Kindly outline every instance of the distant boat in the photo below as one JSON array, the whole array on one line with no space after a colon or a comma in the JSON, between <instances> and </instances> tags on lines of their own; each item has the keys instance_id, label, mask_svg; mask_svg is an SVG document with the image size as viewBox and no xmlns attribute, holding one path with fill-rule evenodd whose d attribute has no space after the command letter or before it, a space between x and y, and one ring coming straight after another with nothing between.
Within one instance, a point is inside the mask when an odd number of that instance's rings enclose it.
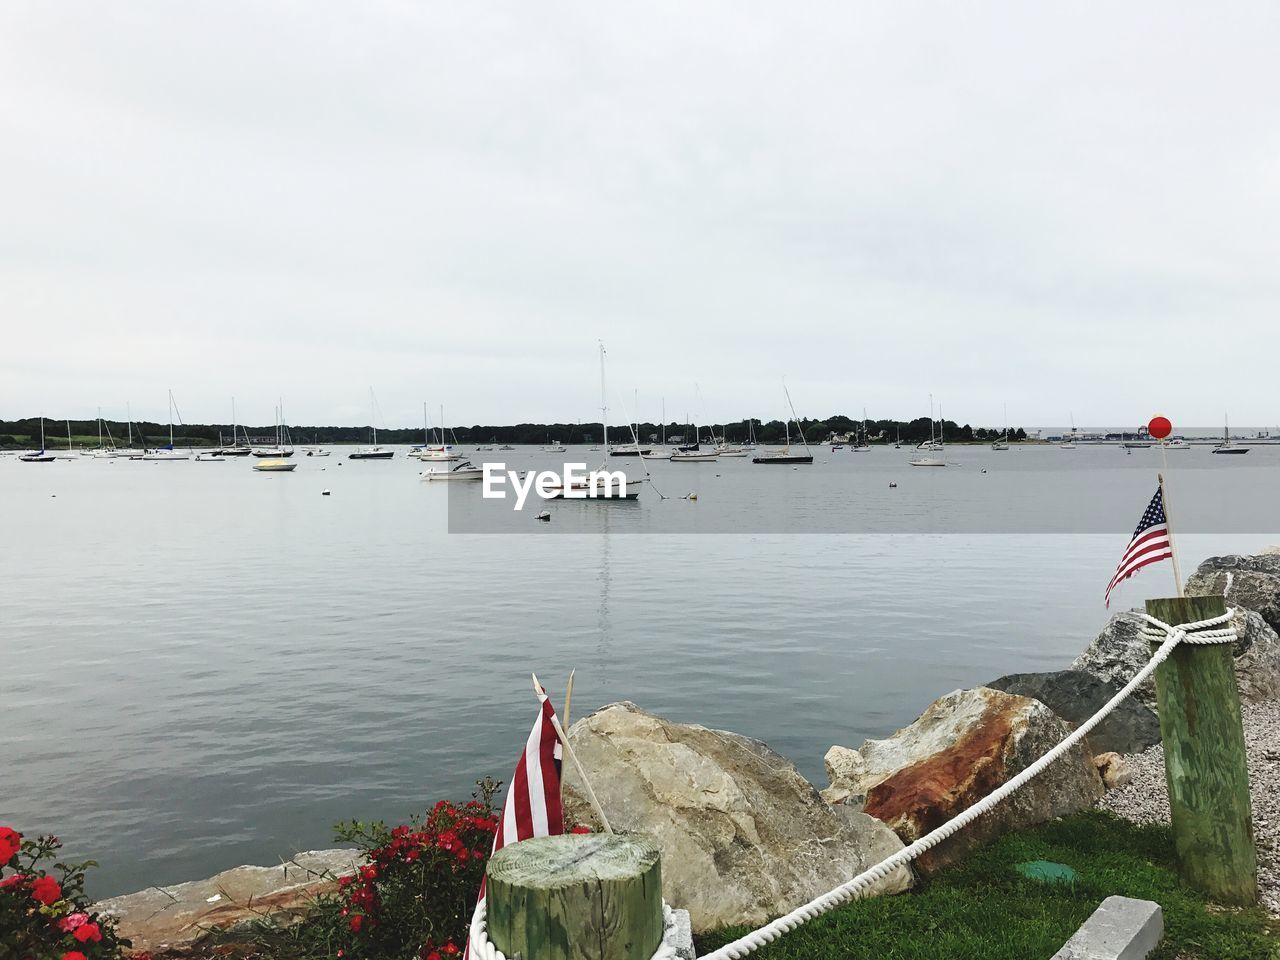
<instances>
[{"instance_id":1,"label":"distant boat","mask_svg":"<svg viewBox=\"0 0 1280 960\"><path fill-rule=\"evenodd\" d=\"M632 442L631 444L616 444L612 447L608 447L608 456L613 457L650 457L654 449L650 446L641 446Z\"/></svg>"},{"instance_id":2,"label":"distant boat","mask_svg":"<svg viewBox=\"0 0 1280 960\"><path fill-rule=\"evenodd\" d=\"M1007 414L1007 405L1005 408L1005 421L1002 436L991 444L991 450L998 452L1009 451L1008 437Z\"/></svg>"},{"instance_id":3,"label":"distant boat","mask_svg":"<svg viewBox=\"0 0 1280 960\"><path fill-rule=\"evenodd\" d=\"M507 444L505 444L498 448L502 451L511 451L515 449L515 447Z\"/></svg>"},{"instance_id":4,"label":"distant boat","mask_svg":"<svg viewBox=\"0 0 1280 960\"><path fill-rule=\"evenodd\" d=\"M372 443L370 447L358 449L347 456L349 460L382 460L391 459L394 455L394 450L380 447L377 443L376 430L377 408L376 399L371 386L370 391L372 413L371 426Z\"/></svg>"},{"instance_id":5,"label":"distant boat","mask_svg":"<svg viewBox=\"0 0 1280 960\"><path fill-rule=\"evenodd\" d=\"M235 400L232 396L232 437L230 446L222 445L221 438L217 454L224 457L240 457L250 455L253 451L246 435L244 444L238 443L239 426L237 422Z\"/></svg>"},{"instance_id":6,"label":"distant boat","mask_svg":"<svg viewBox=\"0 0 1280 960\"><path fill-rule=\"evenodd\" d=\"M281 458L274 459L261 459L253 464L253 470L263 472L288 472L292 471L297 467L297 463Z\"/></svg>"},{"instance_id":7,"label":"distant boat","mask_svg":"<svg viewBox=\"0 0 1280 960\"><path fill-rule=\"evenodd\" d=\"M930 393L930 439L917 445L917 450L933 452L941 452L944 448L940 428L938 437L935 441L934 430L933 407L933 399ZM944 459L929 457L919 457L908 461L908 465L920 467L943 467L947 465ZM941 410L939 410L939 427L941 427Z\"/></svg>"},{"instance_id":8,"label":"distant boat","mask_svg":"<svg viewBox=\"0 0 1280 960\"><path fill-rule=\"evenodd\" d=\"M183 461L190 459L190 453L178 453L174 448L173 420L174 406L172 391L170 389L169 396L170 419L169 424L169 442L166 446L149 450L142 455L141 460L154 462Z\"/></svg>"},{"instance_id":9,"label":"distant boat","mask_svg":"<svg viewBox=\"0 0 1280 960\"><path fill-rule=\"evenodd\" d=\"M56 458L54 454L48 453L45 449L44 418L42 414L40 419L41 439L41 443L39 451L29 451L20 455L18 459L24 462L41 463L53 462Z\"/></svg>"},{"instance_id":10,"label":"distant boat","mask_svg":"<svg viewBox=\"0 0 1280 960\"><path fill-rule=\"evenodd\" d=\"M454 446L446 442L443 427L444 419L443 404L440 408L440 425L438 429L438 444L431 445L425 401L424 403L424 444L415 454L420 461L433 462L454 462L462 459L462 454L456 451Z\"/></svg>"},{"instance_id":11,"label":"distant boat","mask_svg":"<svg viewBox=\"0 0 1280 960\"><path fill-rule=\"evenodd\" d=\"M864 418L862 422L862 428L860 438L855 428L854 439L849 448L851 452L857 453L870 452L869 436L867 425L866 411L864 407Z\"/></svg>"},{"instance_id":12,"label":"distant boat","mask_svg":"<svg viewBox=\"0 0 1280 960\"><path fill-rule=\"evenodd\" d=\"M1071 425L1071 430L1068 438L1058 444L1061 449L1076 449L1076 444L1077 430L1074 423L1074 416L1070 413Z\"/></svg>"},{"instance_id":13,"label":"distant boat","mask_svg":"<svg viewBox=\"0 0 1280 960\"><path fill-rule=\"evenodd\" d=\"M1240 446L1234 445L1231 441L1229 433L1229 426L1227 421L1224 417L1224 429L1223 442L1213 447L1212 454L1240 455L1247 454L1250 448L1245 446Z\"/></svg>"},{"instance_id":14,"label":"distant boat","mask_svg":"<svg viewBox=\"0 0 1280 960\"><path fill-rule=\"evenodd\" d=\"M788 390L784 383L784 390L792 417L796 420L800 435L800 439L806 450L806 454L791 454L789 429L790 419L784 423L785 435L785 447L780 451L776 451L753 457L752 464L779 465L788 465L813 464L813 458L803 434L803 429L795 412Z\"/></svg>"},{"instance_id":15,"label":"distant boat","mask_svg":"<svg viewBox=\"0 0 1280 960\"><path fill-rule=\"evenodd\" d=\"M1164 446L1169 449L1190 449L1190 444L1185 439L1177 438L1165 442Z\"/></svg>"},{"instance_id":16,"label":"distant boat","mask_svg":"<svg viewBox=\"0 0 1280 960\"><path fill-rule=\"evenodd\" d=\"M553 442L543 447L541 451L549 453L563 453L567 452L567 448L558 441L553 441Z\"/></svg>"},{"instance_id":17,"label":"distant boat","mask_svg":"<svg viewBox=\"0 0 1280 960\"><path fill-rule=\"evenodd\" d=\"M193 459L197 462L226 462L225 458L216 451L206 451L198 453Z\"/></svg>"},{"instance_id":18,"label":"distant boat","mask_svg":"<svg viewBox=\"0 0 1280 960\"><path fill-rule=\"evenodd\" d=\"M276 459L293 457L294 451L288 429L283 422L283 411L282 402L278 402L276 409L275 444L271 447L257 447L251 448L252 455L257 458L267 458Z\"/></svg>"}]
</instances>

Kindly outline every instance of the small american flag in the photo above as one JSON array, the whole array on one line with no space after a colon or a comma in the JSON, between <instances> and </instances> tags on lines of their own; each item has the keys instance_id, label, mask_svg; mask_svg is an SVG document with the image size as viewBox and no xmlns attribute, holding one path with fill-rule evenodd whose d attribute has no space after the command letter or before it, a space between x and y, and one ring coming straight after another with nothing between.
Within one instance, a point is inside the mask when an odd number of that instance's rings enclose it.
<instances>
[{"instance_id":1,"label":"small american flag","mask_svg":"<svg viewBox=\"0 0 1280 960\"><path fill-rule=\"evenodd\" d=\"M1158 487L1156 492L1147 506L1106 590L1105 603L1109 608L1109 597L1114 588L1146 566L1172 557L1172 548L1164 506L1162 488Z\"/></svg>"},{"instance_id":2,"label":"small american flag","mask_svg":"<svg viewBox=\"0 0 1280 960\"><path fill-rule=\"evenodd\" d=\"M564 834L560 776L561 772L561 744L553 722L555 711L544 691L539 691L540 709L508 787L491 854L508 844L536 837ZM483 879L477 902L485 900L485 885ZM464 957L470 957L469 937Z\"/></svg>"}]
</instances>

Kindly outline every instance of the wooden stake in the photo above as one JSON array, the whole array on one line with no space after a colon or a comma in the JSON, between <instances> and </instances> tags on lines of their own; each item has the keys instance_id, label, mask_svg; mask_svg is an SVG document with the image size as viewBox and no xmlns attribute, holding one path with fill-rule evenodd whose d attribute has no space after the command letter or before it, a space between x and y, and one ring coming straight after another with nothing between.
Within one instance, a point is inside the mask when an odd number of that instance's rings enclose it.
<instances>
[{"instance_id":1,"label":"wooden stake","mask_svg":"<svg viewBox=\"0 0 1280 960\"><path fill-rule=\"evenodd\" d=\"M564 754L570 759L582 780L589 802L600 821L606 833L612 834L614 832L599 802L582 766L571 747L567 736L558 718L553 711L552 718L552 724L562 745ZM531 674L535 693L542 696L547 694L535 674Z\"/></svg>"},{"instance_id":2,"label":"wooden stake","mask_svg":"<svg viewBox=\"0 0 1280 960\"><path fill-rule=\"evenodd\" d=\"M1176 854L1182 879L1220 903L1233 906L1254 905L1257 900L1257 869L1246 756L1232 644L1181 644L1155 671L1155 683ZM1203 620L1224 614L1226 608L1222 596L1147 600L1146 613L1172 625Z\"/></svg>"}]
</instances>

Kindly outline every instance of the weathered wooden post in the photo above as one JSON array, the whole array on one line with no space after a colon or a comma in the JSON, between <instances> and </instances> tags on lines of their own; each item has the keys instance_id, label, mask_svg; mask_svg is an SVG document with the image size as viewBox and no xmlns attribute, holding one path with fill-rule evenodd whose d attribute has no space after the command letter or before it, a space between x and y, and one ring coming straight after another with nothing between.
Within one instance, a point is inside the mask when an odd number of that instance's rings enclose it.
<instances>
[{"instance_id":1,"label":"weathered wooden post","mask_svg":"<svg viewBox=\"0 0 1280 960\"><path fill-rule=\"evenodd\" d=\"M486 891L489 939L506 957L527 960L649 960L661 942L664 930L660 860L656 843L640 834L572 834L527 840L503 847L488 862Z\"/></svg>"},{"instance_id":2,"label":"weathered wooden post","mask_svg":"<svg viewBox=\"0 0 1280 960\"><path fill-rule=\"evenodd\" d=\"M1176 853L1182 878L1222 905L1252 905L1257 901L1257 870L1245 746L1232 646L1228 643L1196 645L1181 642L1154 674ZM1187 597L1146 600L1146 613L1172 625L1199 621L1222 615L1226 606L1223 597Z\"/></svg>"}]
</instances>

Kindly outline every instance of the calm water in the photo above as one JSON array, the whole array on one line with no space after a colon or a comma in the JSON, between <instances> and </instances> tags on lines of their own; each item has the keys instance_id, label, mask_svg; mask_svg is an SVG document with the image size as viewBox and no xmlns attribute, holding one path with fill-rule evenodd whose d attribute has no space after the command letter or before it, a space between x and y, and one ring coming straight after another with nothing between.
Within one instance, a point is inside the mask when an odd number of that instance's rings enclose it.
<instances>
[{"instance_id":1,"label":"calm water","mask_svg":"<svg viewBox=\"0 0 1280 960\"><path fill-rule=\"evenodd\" d=\"M0 457L4 544L0 559L0 823L62 835L72 854L101 860L93 892L103 896L331 844L330 824L341 818L401 818L443 797L465 796L480 776L506 777L535 710L527 674L534 669L558 698L569 668L577 667L574 714L623 698L678 720L727 728L765 740L823 786L822 755L833 742L855 745L908 723L939 694L1008 672L1063 668L1107 620L1101 592L1153 483L1158 455L1082 447L1076 451L949 449L955 467L925 472L905 467L906 451L825 455L807 472L753 466L749 460L654 467L654 485L637 504L558 504L552 524L506 519L511 535L453 534L475 493L417 481L418 461L367 462L302 458L292 475L255 474L248 463L149 463L84 459L38 466ZM1034 502L1072 517L1123 516L1108 533L788 535L759 519L782 517L788 529L842 529L854 506L884 518L949 510L976 519L969 529L998 529L1012 502ZM1229 501L1222 531L1274 499L1280 448L1260 448L1240 459L1181 452L1173 476L1186 510L1211 516ZM1188 535L1182 543L1186 568L1210 553L1254 550L1278 538L1258 532ZM1118 602L1124 606L1173 589L1164 569L1146 573ZM503 454L512 466L550 465L551 456L523 449ZM633 534L675 529L739 532Z\"/></svg>"}]
</instances>

